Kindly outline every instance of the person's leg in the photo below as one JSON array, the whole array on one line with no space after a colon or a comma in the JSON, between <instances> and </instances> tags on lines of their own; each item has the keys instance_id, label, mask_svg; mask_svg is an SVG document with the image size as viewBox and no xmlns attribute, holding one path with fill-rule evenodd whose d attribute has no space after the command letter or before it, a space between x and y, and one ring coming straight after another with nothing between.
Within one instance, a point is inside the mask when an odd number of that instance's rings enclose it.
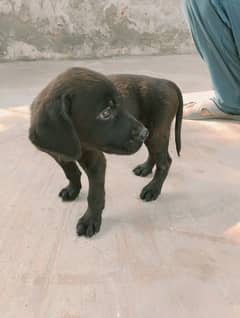
<instances>
[{"instance_id":1,"label":"person's leg","mask_svg":"<svg viewBox=\"0 0 240 318\"><path fill-rule=\"evenodd\" d=\"M201 56L207 64L209 69L216 95L214 100L218 108L225 113L236 115L240 115L240 36L239 32L240 22L240 0L230 0L226 1L220 0L185 0L185 11L195 44Z\"/></svg>"}]
</instances>

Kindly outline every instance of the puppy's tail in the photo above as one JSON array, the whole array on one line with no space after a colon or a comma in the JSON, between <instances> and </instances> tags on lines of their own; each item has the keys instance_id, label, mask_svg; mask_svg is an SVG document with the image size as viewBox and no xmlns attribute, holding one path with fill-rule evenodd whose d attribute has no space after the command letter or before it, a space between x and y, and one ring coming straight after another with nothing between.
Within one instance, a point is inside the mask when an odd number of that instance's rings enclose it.
<instances>
[{"instance_id":1,"label":"puppy's tail","mask_svg":"<svg viewBox=\"0 0 240 318\"><path fill-rule=\"evenodd\" d=\"M181 91L177 85L176 84L176 89L178 97L179 103L178 110L176 115L175 124L175 138L176 148L178 156L180 156L181 148L181 130L182 126L183 108L183 97Z\"/></svg>"}]
</instances>

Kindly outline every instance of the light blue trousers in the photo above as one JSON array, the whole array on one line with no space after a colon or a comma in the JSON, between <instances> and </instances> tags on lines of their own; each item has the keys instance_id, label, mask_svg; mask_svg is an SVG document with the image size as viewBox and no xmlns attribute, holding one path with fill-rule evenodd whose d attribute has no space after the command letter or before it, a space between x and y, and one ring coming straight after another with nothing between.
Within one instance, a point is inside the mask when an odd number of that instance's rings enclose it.
<instances>
[{"instance_id":1,"label":"light blue trousers","mask_svg":"<svg viewBox=\"0 0 240 318\"><path fill-rule=\"evenodd\" d=\"M208 66L215 91L215 100L219 108L226 113L235 114L240 115L240 0L184 0L184 7L189 26L197 49L201 56Z\"/></svg>"}]
</instances>

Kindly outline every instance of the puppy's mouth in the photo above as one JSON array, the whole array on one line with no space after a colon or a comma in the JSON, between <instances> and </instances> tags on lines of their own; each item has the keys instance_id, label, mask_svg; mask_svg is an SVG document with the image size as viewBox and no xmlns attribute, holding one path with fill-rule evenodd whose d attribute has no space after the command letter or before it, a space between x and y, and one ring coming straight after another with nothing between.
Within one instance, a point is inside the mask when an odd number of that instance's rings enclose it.
<instances>
[{"instance_id":1,"label":"puppy's mouth","mask_svg":"<svg viewBox=\"0 0 240 318\"><path fill-rule=\"evenodd\" d=\"M143 141L142 140L134 141L130 140L129 142L124 145L120 146L122 147L111 146L107 147L103 147L103 149L102 149L105 153L112 154L126 155L130 155L133 154L139 150L143 143Z\"/></svg>"},{"instance_id":2,"label":"puppy's mouth","mask_svg":"<svg viewBox=\"0 0 240 318\"><path fill-rule=\"evenodd\" d=\"M146 139L148 138L149 134L148 130L144 127L140 129L142 130L138 130L137 133L133 134L129 140L125 143L123 143L119 145L110 144L107 146L105 146L101 149L105 152L111 154L128 155L133 154L138 151Z\"/></svg>"}]
</instances>

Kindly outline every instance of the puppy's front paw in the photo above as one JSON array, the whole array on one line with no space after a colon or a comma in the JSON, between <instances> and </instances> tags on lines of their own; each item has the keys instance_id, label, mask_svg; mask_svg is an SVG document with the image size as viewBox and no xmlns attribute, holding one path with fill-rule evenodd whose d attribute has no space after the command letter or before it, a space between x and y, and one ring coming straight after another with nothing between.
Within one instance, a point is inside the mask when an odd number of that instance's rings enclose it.
<instances>
[{"instance_id":1,"label":"puppy's front paw","mask_svg":"<svg viewBox=\"0 0 240 318\"><path fill-rule=\"evenodd\" d=\"M98 232L99 232L101 225L101 219L102 221L101 215L96 216L90 215L87 213L85 213L79 220L76 228L78 236L82 236L91 237Z\"/></svg>"},{"instance_id":2,"label":"puppy's front paw","mask_svg":"<svg viewBox=\"0 0 240 318\"><path fill-rule=\"evenodd\" d=\"M59 195L62 199L64 201L71 201L75 199L78 195L80 191L81 187L82 186L77 186L70 183L67 187L63 188L60 192Z\"/></svg>"},{"instance_id":3,"label":"puppy's front paw","mask_svg":"<svg viewBox=\"0 0 240 318\"><path fill-rule=\"evenodd\" d=\"M133 169L133 171L135 175L144 177L148 175L152 172L152 167L146 162L144 163L140 165L139 165Z\"/></svg>"},{"instance_id":4,"label":"puppy's front paw","mask_svg":"<svg viewBox=\"0 0 240 318\"><path fill-rule=\"evenodd\" d=\"M151 201L156 200L160 193L160 189L159 185L157 185L153 183L150 183L144 187L140 195L140 198L145 201Z\"/></svg>"}]
</instances>

